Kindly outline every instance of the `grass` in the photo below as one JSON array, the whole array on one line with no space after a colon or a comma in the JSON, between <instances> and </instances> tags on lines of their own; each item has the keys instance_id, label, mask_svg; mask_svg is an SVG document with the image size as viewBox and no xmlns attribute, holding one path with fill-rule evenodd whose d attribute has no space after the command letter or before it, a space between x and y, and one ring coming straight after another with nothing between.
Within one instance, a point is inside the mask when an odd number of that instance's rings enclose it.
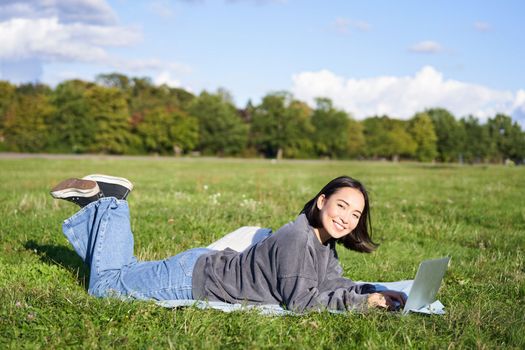
<instances>
[{"instance_id":1,"label":"grass","mask_svg":"<svg viewBox=\"0 0 525 350\"><path fill-rule=\"evenodd\" d=\"M525 167L431 165L355 162L291 161L279 162L244 160L131 158L121 159L96 157L73 159L0 159L0 348L300 348L525 348ZM242 225L258 225L276 229L296 216L302 205L333 177L346 173L363 181L371 193L374 237L381 245L375 253L368 255L339 250L346 276L356 280L388 281L413 278L418 264L423 259L449 255L453 258L438 297L448 309L445 316L412 315L407 318L378 310L365 315L350 313L343 315L314 313L299 317L266 317L253 312L224 313L212 310L184 309L165 309L148 302L125 302L90 297L86 291L86 270L62 234L60 223L75 212L73 204L53 200L48 194L49 188L61 179L95 172L108 173L130 178L135 185L130 201L137 256L141 259L160 259L192 247L204 246Z\"/></svg>"}]
</instances>

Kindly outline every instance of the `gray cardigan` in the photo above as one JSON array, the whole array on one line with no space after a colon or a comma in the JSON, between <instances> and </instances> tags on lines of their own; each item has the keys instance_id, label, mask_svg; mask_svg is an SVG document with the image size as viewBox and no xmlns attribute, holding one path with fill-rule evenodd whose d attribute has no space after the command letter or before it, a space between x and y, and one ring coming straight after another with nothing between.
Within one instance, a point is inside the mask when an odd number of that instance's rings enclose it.
<instances>
[{"instance_id":1,"label":"gray cardigan","mask_svg":"<svg viewBox=\"0 0 525 350\"><path fill-rule=\"evenodd\" d=\"M306 310L321 310L326 309L343 310L354 309L362 311L367 307L367 293L374 292L374 286L367 284L356 284L352 280L342 277L342 269L339 263L333 240L326 246L319 242L305 215L301 213L295 221L285 225L269 237L259 242L240 253L230 249L207 253L198 258L193 271L192 289L194 299L235 303L262 304L278 304L296 312L302 312Z\"/></svg>"}]
</instances>

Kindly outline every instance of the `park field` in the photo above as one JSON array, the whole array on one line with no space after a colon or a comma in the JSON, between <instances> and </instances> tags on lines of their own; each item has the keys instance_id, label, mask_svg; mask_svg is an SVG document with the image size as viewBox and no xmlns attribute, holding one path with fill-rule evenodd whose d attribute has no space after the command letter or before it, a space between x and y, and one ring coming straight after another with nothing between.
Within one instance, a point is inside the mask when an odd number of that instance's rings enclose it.
<instances>
[{"instance_id":1,"label":"park field","mask_svg":"<svg viewBox=\"0 0 525 350\"><path fill-rule=\"evenodd\" d=\"M460 349L525 348L525 167L438 165L411 163L324 161L269 161L265 160L91 157L30 158L2 158L0 162L0 348L288 348L292 349L405 348ZM90 297L86 291L86 270L61 232L61 222L75 212L74 204L52 199L48 193L50 188L63 178L83 176L90 173L104 173L127 177L136 185L129 199L135 238L135 252L139 259L162 259L189 248L206 245L240 226L253 225L276 228L294 219L306 201L315 195L323 185L336 176L346 174L361 180L369 190L372 204L373 239L381 245L373 254L362 254L338 249L345 276L355 280L390 281L413 278L420 260L445 256L453 257L438 296L448 312L443 316L410 315L402 318L398 314L375 310L365 314L310 313L302 316L267 317L253 311L228 314L213 310L162 308L151 302L128 302Z\"/></svg>"}]
</instances>

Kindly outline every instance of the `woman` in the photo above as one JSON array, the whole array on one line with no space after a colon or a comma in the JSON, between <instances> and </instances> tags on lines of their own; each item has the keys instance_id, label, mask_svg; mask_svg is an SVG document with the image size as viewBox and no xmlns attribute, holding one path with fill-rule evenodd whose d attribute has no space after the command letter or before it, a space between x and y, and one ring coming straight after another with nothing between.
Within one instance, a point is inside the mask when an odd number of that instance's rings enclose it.
<instances>
[{"instance_id":1,"label":"woman","mask_svg":"<svg viewBox=\"0 0 525 350\"><path fill-rule=\"evenodd\" d=\"M371 284L357 284L343 277L335 248L335 242L342 243L346 248L362 252L372 252L376 247L368 232L370 225L370 211L368 195L363 185L355 179L343 176L330 181L314 198L307 202L295 221L285 225L270 236L240 252L229 249L218 251L202 248L191 249L165 260L140 262L133 256L133 235L131 231L128 203L125 198L134 187L127 179L103 175L90 175L80 179L69 179L63 181L51 190L52 197L72 201L83 208L62 224L64 233L83 261L89 265L91 270L88 293L100 297L112 296L159 300L190 299L256 304L278 304L297 312L326 309L345 310L353 309L361 311L374 307L392 309L403 306L405 299L402 293L391 291L376 292Z\"/></svg>"}]
</instances>

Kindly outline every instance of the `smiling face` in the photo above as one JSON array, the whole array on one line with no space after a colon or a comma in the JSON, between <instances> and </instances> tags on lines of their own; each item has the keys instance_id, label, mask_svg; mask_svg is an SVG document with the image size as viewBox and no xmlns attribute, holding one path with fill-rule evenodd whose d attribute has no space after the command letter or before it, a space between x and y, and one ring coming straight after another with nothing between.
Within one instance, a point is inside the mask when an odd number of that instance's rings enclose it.
<instances>
[{"instance_id":1,"label":"smiling face","mask_svg":"<svg viewBox=\"0 0 525 350\"><path fill-rule=\"evenodd\" d=\"M365 206L365 199L362 193L357 189L349 187L343 187L338 190L329 197L322 195L318 197L316 205L319 210L320 220L323 226L315 231L319 239L323 244L331 238L338 239L352 232L358 224Z\"/></svg>"}]
</instances>

